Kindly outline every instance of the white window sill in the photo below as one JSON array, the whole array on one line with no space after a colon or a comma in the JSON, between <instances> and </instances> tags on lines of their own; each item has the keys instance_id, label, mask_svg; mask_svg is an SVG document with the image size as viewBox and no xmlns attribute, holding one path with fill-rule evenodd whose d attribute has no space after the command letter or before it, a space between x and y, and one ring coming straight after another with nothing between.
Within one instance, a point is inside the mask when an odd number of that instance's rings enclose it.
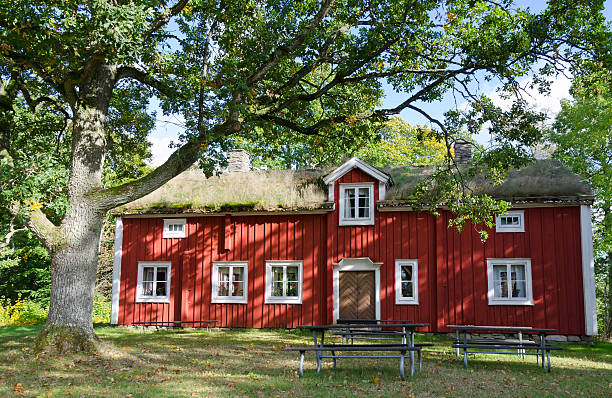
<instances>
[{"instance_id":1,"label":"white window sill","mask_svg":"<svg viewBox=\"0 0 612 398\"><path fill-rule=\"evenodd\" d=\"M519 306L533 306L533 302L529 300L512 300L508 299L504 300L497 299L495 300L490 300L488 304L489 305L500 305Z\"/></svg>"},{"instance_id":2,"label":"white window sill","mask_svg":"<svg viewBox=\"0 0 612 398\"><path fill-rule=\"evenodd\" d=\"M268 298L265 300L265 304L302 304L302 302L301 297L289 298L283 297L279 297L277 298Z\"/></svg>"},{"instance_id":3,"label":"white window sill","mask_svg":"<svg viewBox=\"0 0 612 398\"><path fill-rule=\"evenodd\" d=\"M136 302L137 303L168 303L170 302L170 298L168 297L137 297Z\"/></svg>"},{"instance_id":4,"label":"white window sill","mask_svg":"<svg viewBox=\"0 0 612 398\"><path fill-rule=\"evenodd\" d=\"M344 219L342 219L338 222L340 226L349 226L370 225L374 225L374 220L372 219L358 219L354 220L352 219L348 220Z\"/></svg>"},{"instance_id":5,"label":"white window sill","mask_svg":"<svg viewBox=\"0 0 612 398\"><path fill-rule=\"evenodd\" d=\"M414 299L404 298L402 299L397 299L395 304L398 305L419 305L418 300Z\"/></svg>"},{"instance_id":6,"label":"white window sill","mask_svg":"<svg viewBox=\"0 0 612 398\"><path fill-rule=\"evenodd\" d=\"M231 298L229 297L219 297L215 298L212 298L211 301L212 304L247 304L248 302L248 298L246 297Z\"/></svg>"}]
</instances>

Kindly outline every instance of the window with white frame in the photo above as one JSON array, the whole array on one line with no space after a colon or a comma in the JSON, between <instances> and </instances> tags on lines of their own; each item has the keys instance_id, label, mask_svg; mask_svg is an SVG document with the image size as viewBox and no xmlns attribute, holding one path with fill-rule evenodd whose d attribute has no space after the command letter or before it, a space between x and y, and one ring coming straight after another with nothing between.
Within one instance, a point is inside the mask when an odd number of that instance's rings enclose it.
<instances>
[{"instance_id":1,"label":"window with white frame","mask_svg":"<svg viewBox=\"0 0 612 398\"><path fill-rule=\"evenodd\" d=\"M488 288L488 295L489 305L533 305L532 289L531 264L531 259L487 259Z\"/></svg>"},{"instance_id":2,"label":"window with white frame","mask_svg":"<svg viewBox=\"0 0 612 398\"><path fill-rule=\"evenodd\" d=\"M138 262L137 302L169 302L171 267L171 263L167 262Z\"/></svg>"},{"instance_id":3,"label":"window with white frame","mask_svg":"<svg viewBox=\"0 0 612 398\"><path fill-rule=\"evenodd\" d=\"M396 304L418 304L418 260L395 260L395 282Z\"/></svg>"},{"instance_id":4,"label":"window with white frame","mask_svg":"<svg viewBox=\"0 0 612 398\"><path fill-rule=\"evenodd\" d=\"M275 303L298 304L302 304L302 277L303 261L268 261L266 264L266 303Z\"/></svg>"},{"instance_id":5,"label":"window with white frame","mask_svg":"<svg viewBox=\"0 0 612 398\"><path fill-rule=\"evenodd\" d=\"M213 262L212 303L247 303L248 279L248 262Z\"/></svg>"},{"instance_id":6,"label":"window with white frame","mask_svg":"<svg viewBox=\"0 0 612 398\"><path fill-rule=\"evenodd\" d=\"M366 184L354 184L340 184L340 199L339 201L340 225L372 225L374 222L374 214L373 210L374 200L374 187L372 183Z\"/></svg>"},{"instance_id":7,"label":"window with white frame","mask_svg":"<svg viewBox=\"0 0 612 398\"><path fill-rule=\"evenodd\" d=\"M182 219L164 219L164 223L163 238L186 238L186 219Z\"/></svg>"},{"instance_id":8,"label":"window with white frame","mask_svg":"<svg viewBox=\"0 0 612 398\"><path fill-rule=\"evenodd\" d=\"M505 214L496 216L496 232L525 232L524 219L524 210L518 210L516 211L510 211Z\"/></svg>"}]
</instances>

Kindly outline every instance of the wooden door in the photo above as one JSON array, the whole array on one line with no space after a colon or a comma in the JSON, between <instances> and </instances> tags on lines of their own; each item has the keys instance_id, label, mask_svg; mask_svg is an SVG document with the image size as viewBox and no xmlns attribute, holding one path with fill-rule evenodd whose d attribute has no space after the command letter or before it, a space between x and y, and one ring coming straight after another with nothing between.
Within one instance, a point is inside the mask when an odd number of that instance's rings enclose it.
<instances>
[{"instance_id":1,"label":"wooden door","mask_svg":"<svg viewBox=\"0 0 612 398\"><path fill-rule=\"evenodd\" d=\"M339 273L339 318L364 319L375 319L375 280L374 271L345 271Z\"/></svg>"}]
</instances>

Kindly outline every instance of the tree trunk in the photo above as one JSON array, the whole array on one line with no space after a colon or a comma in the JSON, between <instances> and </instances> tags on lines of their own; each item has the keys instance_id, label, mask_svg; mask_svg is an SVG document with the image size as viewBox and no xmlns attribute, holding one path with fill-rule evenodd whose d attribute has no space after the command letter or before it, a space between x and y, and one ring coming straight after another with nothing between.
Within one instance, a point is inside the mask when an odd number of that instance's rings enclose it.
<instances>
[{"instance_id":1,"label":"tree trunk","mask_svg":"<svg viewBox=\"0 0 612 398\"><path fill-rule=\"evenodd\" d=\"M105 123L117 69L106 65L100 65L92 71L88 81L80 87L79 94L80 99L73 107L73 115L71 173L68 185L68 194L70 206L61 223L52 236L45 236L45 243L51 254L52 272L51 293L48 318L45 326L37 337L35 351L65 352L70 351L95 351L97 339L94 332L92 320L93 298L97 270L99 243L104 216L109 209L102 205L97 194L102 188L102 175L106 146Z\"/></svg>"}]
</instances>

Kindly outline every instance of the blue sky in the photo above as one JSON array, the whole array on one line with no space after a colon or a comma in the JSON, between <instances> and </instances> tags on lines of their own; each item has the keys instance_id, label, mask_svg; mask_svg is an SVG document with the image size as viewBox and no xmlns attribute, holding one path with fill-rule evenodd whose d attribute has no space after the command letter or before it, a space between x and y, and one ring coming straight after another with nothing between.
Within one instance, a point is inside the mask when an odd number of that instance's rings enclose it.
<instances>
[{"instance_id":1,"label":"blue sky","mask_svg":"<svg viewBox=\"0 0 612 398\"><path fill-rule=\"evenodd\" d=\"M149 138L152 144L153 160L151 165L156 166L164 162L173 151L169 146L170 142L177 137L181 129L181 120L174 116L167 117L163 116L161 110L158 110L158 122L155 130ZM547 112L551 116L558 112L560 100L569 96L570 81L561 76L552 84L550 96L544 96L534 92L528 97L528 101L539 110ZM421 104L422 108L433 117L442 119L444 112L455 107L455 99L448 94L441 102L426 104ZM394 92L390 86L385 85L385 96L382 107L394 107L403 101L403 94ZM422 115L410 110L405 110L400 115L409 123L415 125L427 125L427 121ZM521 8L529 7L534 11L539 11L545 7L546 1L528 1L522 0L517 2L517 6ZM481 86L481 92L491 95L494 101L503 102L495 93L496 86L493 82ZM612 0L606 0L604 14L608 21L612 22ZM490 137L484 131L476 138L480 143L486 144ZM461 106L461 101L457 98L457 105ZM156 108L155 104L152 104L152 109Z\"/></svg>"}]
</instances>

